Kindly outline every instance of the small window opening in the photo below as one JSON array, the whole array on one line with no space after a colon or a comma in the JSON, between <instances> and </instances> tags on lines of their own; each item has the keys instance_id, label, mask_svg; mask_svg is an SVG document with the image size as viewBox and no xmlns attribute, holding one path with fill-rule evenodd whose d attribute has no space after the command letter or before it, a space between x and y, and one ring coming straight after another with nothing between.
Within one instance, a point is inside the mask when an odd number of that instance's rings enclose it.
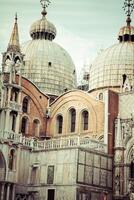
<instances>
[{"instance_id":1,"label":"small window opening","mask_svg":"<svg viewBox=\"0 0 134 200\"><path fill-rule=\"evenodd\" d=\"M52 65L52 63L50 62L48 62L48 66L51 67Z\"/></svg>"},{"instance_id":2,"label":"small window opening","mask_svg":"<svg viewBox=\"0 0 134 200\"><path fill-rule=\"evenodd\" d=\"M125 83L127 76L128 75L124 74L122 75L123 79L123 85Z\"/></svg>"},{"instance_id":3,"label":"small window opening","mask_svg":"<svg viewBox=\"0 0 134 200\"><path fill-rule=\"evenodd\" d=\"M99 93L99 100L103 100L103 93Z\"/></svg>"}]
</instances>

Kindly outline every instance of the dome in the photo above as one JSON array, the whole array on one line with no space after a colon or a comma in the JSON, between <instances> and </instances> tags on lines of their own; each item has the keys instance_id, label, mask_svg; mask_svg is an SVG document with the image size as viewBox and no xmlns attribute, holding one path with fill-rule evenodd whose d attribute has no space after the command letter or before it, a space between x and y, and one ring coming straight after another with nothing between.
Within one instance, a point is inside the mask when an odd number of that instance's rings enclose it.
<instances>
[{"instance_id":1,"label":"dome","mask_svg":"<svg viewBox=\"0 0 134 200\"><path fill-rule=\"evenodd\" d=\"M116 44L109 48L105 50L96 58L91 67L90 74L89 88L90 90L107 87L120 87L120 86L122 83L122 75L125 74L129 78L130 82L132 82L134 77L134 42L130 41L125 41L127 42L121 42L118 44Z\"/></svg>"},{"instance_id":2,"label":"dome","mask_svg":"<svg viewBox=\"0 0 134 200\"><path fill-rule=\"evenodd\" d=\"M130 26L124 26L120 29L119 33L119 37L118 38L120 42L125 41L123 42L127 41L131 41L134 42L134 27L129 25Z\"/></svg>"},{"instance_id":3,"label":"dome","mask_svg":"<svg viewBox=\"0 0 134 200\"><path fill-rule=\"evenodd\" d=\"M39 38L43 39L43 38L47 39L52 40L55 38L56 34L56 29L54 25L50 22L47 20L45 16L43 16L42 19L38 20L32 24L31 28L30 29L30 34L33 39L37 39Z\"/></svg>"},{"instance_id":4,"label":"dome","mask_svg":"<svg viewBox=\"0 0 134 200\"><path fill-rule=\"evenodd\" d=\"M119 43L112 46L100 53L93 63L90 70L89 91L93 90L105 88L110 88L114 87L119 88L123 85L126 78L129 80L129 84L133 86L134 72L134 28L131 24L131 20L130 15L127 15L127 25L122 27L119 32L118 37Z\"/></svg>"},{"instance_id":5,"label":"dome","mask_svg":"<svg viewBox=\"0 0 134 200\"><path fill-rule=\"evenodd\" d=\"M48 94L58 95L62 93L66 90L68 90L72 89L76 87L76 78L75 67L71 58L69 55L62 47L55 43L49 40L43 39L33 39L33 40L26 42L22 47L22 51L25 56L24 58L25 64L24 68L22 70L22 75L29 79L42 91Z\"/></svg>"},{"instance_id":6,"label":"dome","mask_svg":"<svg viewBox=\"0 0 134 200\"><path fill-rule=\"evenodd\" d=\"M42 1L43 10L42 13L42 19L38 20L32 24L31 28L30 29L30 34L32 38L32 40L25 43L22 47L22 51L25 56L24 59L25 65L22 70L22 75L29 79L43 92L47 94L54 95L59 95L68 90L74 89L76 86L76 73L74 64L71 58L67 52L60 46L52 41L55 38L56 34L56 29L54 25L46 19L47 12L46 11L47 3L46 1Z\"/></svg>"},{"instance_id":7,"label":"dome","mask_svg":"<svg viewBox=\"0 0 134 200\"><path fill-rule=\"evenodd\" d=\"M119 36L128 35L134 35L134 27L132 26L124 26L120 29L119 34Z\"/></svg>"}]
</instances>

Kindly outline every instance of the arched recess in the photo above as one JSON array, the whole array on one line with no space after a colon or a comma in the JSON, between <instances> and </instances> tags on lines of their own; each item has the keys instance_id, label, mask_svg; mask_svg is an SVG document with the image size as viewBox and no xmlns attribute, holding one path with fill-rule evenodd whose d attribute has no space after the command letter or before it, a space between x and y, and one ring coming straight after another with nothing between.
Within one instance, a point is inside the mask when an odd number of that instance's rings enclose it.
<instances>
[{"instance_id":1,"label":"arched recess","mask_svg":"<svg viewBox=\"0 0 134 200\"><path fill-rule=\"evenodd\" d=\"M73 108L72 107L69 111L69 132L73 133L74 131L75 133L76 127L76 110Z\"/></svg>"},{"instance_id":2,"label":"arched recess","mask_svg":"<svg viewBox=\"0 0 134 200\"><path fill-rule=\"evenodd\" d=\"M8 162L8 169L12 171L15 170L16 166L15 167L16 161L16 150L14 149L10 149L9 153Z\"/></svg>"},{"instance_id":3,"label":"arched recess","mask_svg":"<svg viewBox=\"0 0 134 200\"><path fill-rule=\"evenodd\" d=\"M16 124L17 113L12 111L10 113L10 120L11 126L10 124L11 128L10 127L11 131L15 132Z\"/></svg>"},{"instance_id":4,"label":"arched recess","mask_svg":"<svg viewBox=\"0 0 134 200\"><path fill-rule=\"evenodd\" d=\"M56 133L58 134L62 134L63 132L63 116L62 115L58 115L56 118Z\"/></svg>"},{"instance_id":5,"label":"arched recess","mask_svg":"<svg viewBox=\"0 0 134 200\"><path fill-rule=\"evenodd\" d=\"M28 96L26 96L23 98L22 105L22 109L23 113L28 113L29 109L29 100Z\"/></svg>"},{"instance_id":6,"label":"arched recess","mask_svg":"<svg viewBox=\"0 0 134 200\"><path fill-rule=\"evenodd\" d=\"M125 164L127 165L126 172L125 177L126 175L125 179L127 180L127 185L129 184L129 180L134 179L134 144L133 137L128 143L126 146L125 157Z\"/></svg>"},{"instance_id":7,"label":"arched recess","mask_svg":"<svg viewBox=\"0 0 134 200\"><path fill-rule=\"evenodd\" d=\"M89 112L87 110L83 110L85 111L82 111L81 116L81 130L84 131L88 130L89 128Z\"/></svg>"},{"instance_id":8,"label":"arched recess","mask_svg":"<svg viewBox=\"0 0 134 200\"><path fill-rule=\"evenodd\" d=\"M0 152L0 181L4 181L6 177L6 162L3 155L1 151Z\"/></svg>"},{"instance_id":9,"label":"arched recess","mask_svg":"<svg viewBox=\"0 0 134 200\"><path fill-rule=\"evenodd\" d=\"M24 136L28 134L28 127L29 123L28 125L29 121L29 120L27 116L23 116L21 122L21 127L20 131L22 134Z\"/></svg>"},{"instance_id":10,"label":"arched recess","mask_svg":"<svg viewBox=\"0 0 134 200\"><path fill-rule=\"evenodd\" d=\"M35 136L39 137L40 131L40 121L38 119L34 119L33 122L33 136Z\"/></svg>"}]
</instances>

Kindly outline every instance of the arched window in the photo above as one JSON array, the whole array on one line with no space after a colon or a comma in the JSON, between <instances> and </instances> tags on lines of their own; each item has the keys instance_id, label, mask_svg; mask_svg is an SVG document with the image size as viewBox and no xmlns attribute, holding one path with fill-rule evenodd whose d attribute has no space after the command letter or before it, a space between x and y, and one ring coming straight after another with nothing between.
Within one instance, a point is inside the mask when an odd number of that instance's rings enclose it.
<instances>
[{"instance_id":1,"label":"arched window","mask_svg":"<svg viewBox=\"0 0 134 200\"><path fill-rule=\"evenodd\" d=\"M83 111L82 114L82 130L88 130L88 125L89 115L88 111Z\"/></svg>"},{"instance_id":2,"label":"arched window","mask_svg":"<svg viewBox=\"0 0 134 200\"><path fill-rule=\"evenodd\" d=\"M28 97L24 97L22 105L22 111L25 113L29 112L28 111L28 104L29 102Z\"/></svg>"},{"instance_id":3,"label":"arched window","mask_svg":"<svg viewBox=\"0 0 134 200\"><path fill-rule=\"evenodd\" d=\"M132 160L130 167L130 178L134 178L134 162Z\"/></svg>"},{"instance_id":4,"label":"arched window","mask_svg":"<svg viewBox=\"0 0 134 200\"><path fill-rule=\"evenodd\" d=\"M76 110L72 108L70 111L70 132L75 132L76 116Z\"/></svg>"},{"instance_id":5,"label":"arched window","mask_svg":"<svg viewBox=\"0 0 134 200\"><path fill-rule=\"evenodd\" d=\"M8 167L11 171L12 170L16 167L14 166L15 162L15 150L13 149L11 149L9 153L9 156Z\"/></svg>"},{"instance_id":6,"label":"arched window","mask_svg":"<svg viewBox=\"0 0 134 200\"><path fill-rule=\"evenodd\" d=\"M24 136L27 132L28 124L28 118L27 117L23 117L22 119L21 126L21 132Z\"/></svg>"},{"instance_id":7,"label":"arched window","mask_svg":"<svg viewBox=\"0 0 134 200\"><path fill-rule=\"evenodd\" d=\"M37 119L36 118L33 122L33 135L35 136L39 136L40 128L40 121Z\"/></svg>"},{"instance_id":8,"label":"arched window","mask_svg":"<svg viewBox=\"0 0 134 200\"><path fill-rule=\"evenodd\" d=\"M57 118L57 132L58 134L62 134L63 124L63 117L60 115L58 115Z\"/></svg>"}]
</instances>

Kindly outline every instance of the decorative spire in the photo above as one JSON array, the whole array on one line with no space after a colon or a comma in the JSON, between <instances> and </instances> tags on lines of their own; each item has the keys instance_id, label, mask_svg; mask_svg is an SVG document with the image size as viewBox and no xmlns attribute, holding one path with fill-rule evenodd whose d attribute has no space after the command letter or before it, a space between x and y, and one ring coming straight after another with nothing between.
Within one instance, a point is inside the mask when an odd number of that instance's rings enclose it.
<instances>
[{"instance_id":1,"label":"decorative spire","mask_svg":"<svg viewBox=\"0 0 134 200\"><path fill-rule=\"evenodd\" d=\"M12 33L10 38L10 42L9 40L7 51L15 51L16 53L16 51L19 52L20 52L20 50L19 38L18 29L17 16L17 12L15 15L15 21Z\"/></svg>"},{"instance_id":2,"label":"decorative spire","mask_svg":"<svg viewBox=\"0 0 134 200\"><path fill-rule=\"evenodd\" d=\"M130 26L131 20L131 15L134 9L134 0L125 0L123 8L125 12L126 16L127 14L127 18L126 23L127 21L127 26Z\"/></svg>"},{"instance_id":3,"label":"decorative spire","mask_svg":"<svg viewBox=\"0 0 134 200\"><path fill-rule=\"evenodd\" d=\"M43 11L41 13L43 16L43 18L46 14L47 16L47 12L46 9L49 5L51 3L50 0L40 0L41 6L42 4Z\"/></svg>"}]
</instances>

